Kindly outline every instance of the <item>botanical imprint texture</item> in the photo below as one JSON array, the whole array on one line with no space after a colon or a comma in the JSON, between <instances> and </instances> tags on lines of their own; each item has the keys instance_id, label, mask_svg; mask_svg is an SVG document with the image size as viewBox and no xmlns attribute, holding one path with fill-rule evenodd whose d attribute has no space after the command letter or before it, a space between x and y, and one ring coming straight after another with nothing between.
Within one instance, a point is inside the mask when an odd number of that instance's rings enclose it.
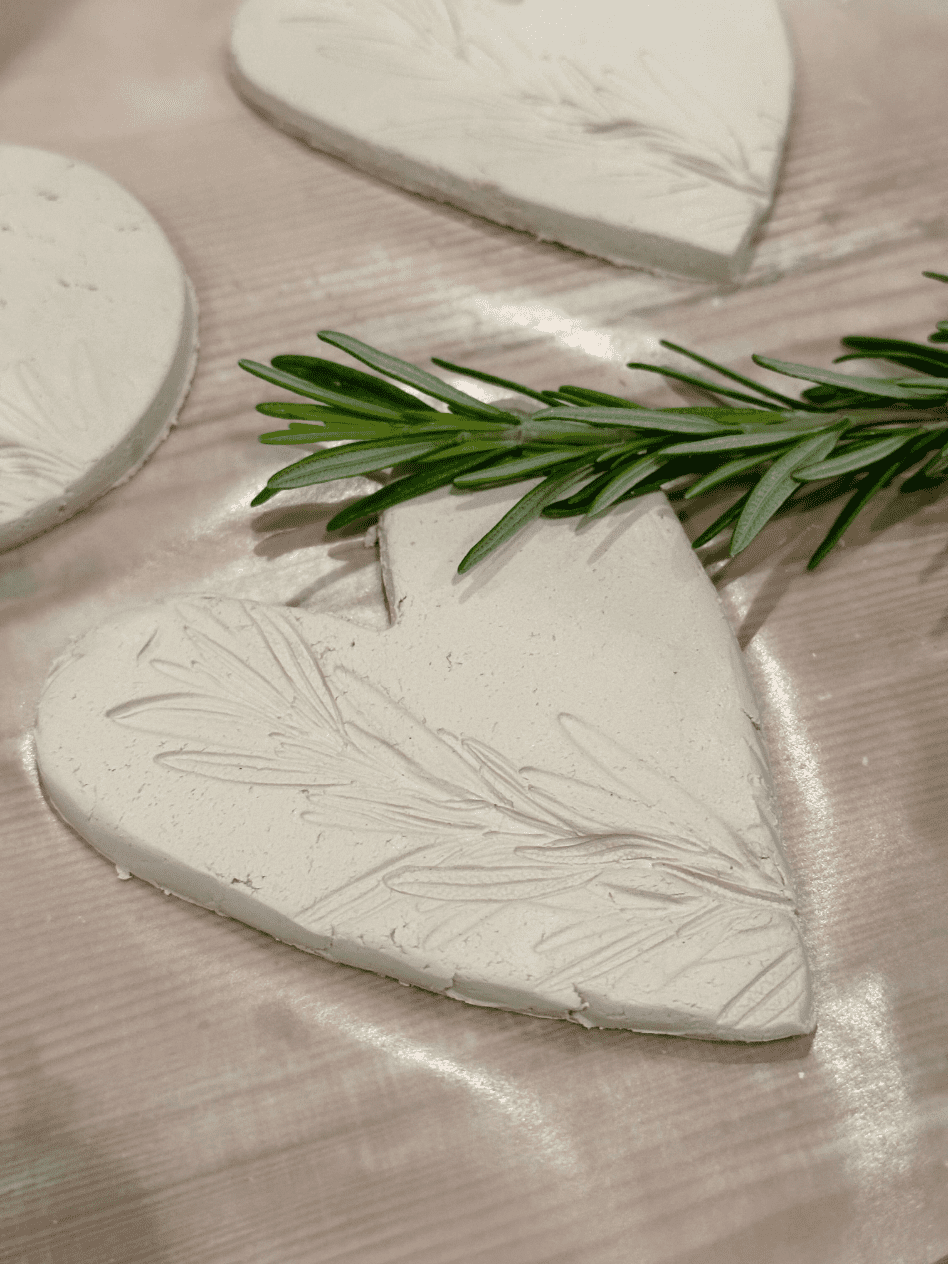
<instances>
[{"instance_id":1,"label":"botanical imprint texture","mask_svg":"<svg viewBox=\"0 0 948 1264\"><path fill-rule=\"evenodd\" d=\"M104 408L101 386L88 344L83 340L76 340L70 357L71 371L69 383L52 382L34 360L22 360L0 370L0 520L17 517L34 505L60 493L84 473L88 465L91 427Z\"/></svg>"},{"instance_id":2,"label":"botanical imprint texture","mask_svg":"<svg viewBox=\"0 0 948 1264\"><path fill-rule=\"evenodd\" d=\"M785 120L773 118L767 127L752 111L748 117L712 98L681 63L681 23L689 24L689 12L644 13L636 32L640 46L597 40L597 31L565 53L555 38L563 7L552 21L541 5L530 5L531 24L520 21L520 7L500 0L286 0L282 14L286 25L311 29L319 57L406 83L406 92L452 85L436 115L397 120L398 135L489 135L527 161L538 146L556 148L568 165L568 151L598 149L600 175L624 181L631 174L672 177L682 191L715 182L767 201ZM542 123L540 133L523 127L527 117Z\"/></svg>"},{"instance_id":3,"label":"botanical imprint texture","mask_svg":"<svg viewBox=\"0 0 948 1264\"><path fill-rule=\"evenodd\" d=\"M433 731L386 692L345 667L323 665L288 611L249 604L178 602L179 635L169 656L159 635L138 655L155 689L109 709L110 721L161 738L153 760L169 774L204 780L287 787L286 809L308 822L317 851L323 831L338 833L353 850L366 837L386 841L386 860L336 886L317 875L312 890L301 891L296 919L329 929L415 922L421 951L454 960L463 975L465 953L480 955L493 930L508 935L515 916L529 957L530 989L541 999L574 988L578 1021L588 997L630 989L644 1006L697 1006L692 996L718 994L710 1025L739 1030L743 1023L779 1026L783 1017L799 1010L807 974L793 922L792 904L767 799L767 772L759 751L758 828L740 831L637 752L627 751L586 717L560 714L558 722L581 756L582 776L521 765L519 752L498 749L472 734Z\"/></svg>"}]
</instances>

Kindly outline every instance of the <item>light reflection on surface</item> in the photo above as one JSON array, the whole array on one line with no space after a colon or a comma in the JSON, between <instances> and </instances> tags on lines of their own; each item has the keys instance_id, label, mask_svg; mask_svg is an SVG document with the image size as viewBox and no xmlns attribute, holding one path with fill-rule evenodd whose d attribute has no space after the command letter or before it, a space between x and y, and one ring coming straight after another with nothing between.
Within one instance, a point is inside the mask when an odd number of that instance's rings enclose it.
<instances>
[{"instance_id":1,"label":"light reflection on surface","mask_svg":"<svg viewBox=\"0 0 948 1264\"><path fill-rule=\"evenodd\" d=\"M498 1139L510 1139L521 1156L527 1155L533 1163L574 1179L580 1174L580 1162L573 1137L549 1118L549 1112L539 1093L524 1087L513 1078L486 1069L466 1065L459 1059L440 1053L430 1044L386 1029L384 1025L362 1019L346 1007L296 995L282 988L276 995L255 971L231 962L226 973L243 997L264 991L267 1002L286 1004L309 1025L315 1024L380 1055L389 1065L417 1069L444 1083L459 1086L471 1096L475 1117L479 1116L495 1145ZM506 1117L503 1126L496 1129L490 1120L499 1114Z\"/></svg>"},{"instance_id":2,"label":"light reflection on surface","mask_svg":"<svg viewBox=\"0 0 948 1264\"><path fill-rule=\"evenodd\" d=\"M815 840L830 838L835 828L834 814L819 751L802 716L798 691L787 668L769 646L767 636L762 633L755 637L750 651L758 673L765 683L760 691L767 706L768 735L772 746L780 750L789 763L797 803L802 816L802 834ZM830 850L822 848L822 860L817 873L817 881L809 893L813 907L807 910L808 921L823 923L831 916L841 897L841 876L832 863Z\"/></svg>"},{"instance_id":3,"label":"light reflection on surface","mask_svg":"<svg viewBox=\"0 0 948 1264\"><path fill-rule=\"evenodd\" d=\"M547 1113L537 1093L524 1088L512 1079L481 1069L466 1066L456 1059L439 1054L431 1047L405 1036L396 1034L377 1024L354 1018L333 1006L331 1013L321 1007L321 1016L330 1020L334 1028L365 1046L376 1049L397 1065L418 1067L445 1082L457 1084L473 1095L476 1105L502 1112L523 1136L529 1146L531 1157L564 1174L573 1175L579 1168L572 1140L546 1117Z\"/></svg>"},{"instance_id":4,"label":"light reflection on surface","mask_svg":"<svg viewBox=\"0 0 948 1264\"><path fill-rule=\"evenodd\" d=\"M627 336L623 337L621 349L616 346L614 333L588 325L582 321L550 306L534 304L500 304L487 297L476 297L472 302L486 322L506 328L528 329L536 333L550 335L563 347L580 351L598 360L623 364L629 355Z\"/></svg>"},{"instance_id":5,"label":"light reflection on surface","mask_svg":"<svg viewBox=\"0 0 948 1264\"><path fill-rule=\"evenodd\" d=\"M904 1197L898 1197L898 1185L909 1181L915 1168L915 1152L922 1122L903 1070L904 1061L896 1034L891 1002L882 973L871 971L845 985L821 1007L820 1028L812 1050L838 1103L837 1126L846 1172L853 1186L858 1214L853 1228L875 1253L871 1258L885 1258L895 1264L912 1264L905 1247L917 1233L920 1210L906 1188Z\"/></svg>"}]
</instances>

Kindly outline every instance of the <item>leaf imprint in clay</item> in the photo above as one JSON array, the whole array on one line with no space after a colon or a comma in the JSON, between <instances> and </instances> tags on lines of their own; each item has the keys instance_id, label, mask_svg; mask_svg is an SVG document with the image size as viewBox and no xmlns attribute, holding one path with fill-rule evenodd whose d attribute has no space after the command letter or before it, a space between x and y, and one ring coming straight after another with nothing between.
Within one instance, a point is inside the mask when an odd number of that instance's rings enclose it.
<instances>
[{"instance_id":1,"label":"leaf imprint in clay","mask_svg":"<svg viewBox=\"0 0 948 1264\"><path fill-rule=\"evenodd\" d=\"M162 230L142 205L114 180L82 162L33 148L0 144L0 550L12 548L68 518L132 474L170 430L190 385L197 356L197 305L189 280Z\"/></svg>"},{"instance_id":2,"label":"leaf imprint in clay","mask_svg":"<svg viewBox=\"0 0 948 1264\"><path fill-rule=\"evenodd\" d=\"M794 68L775 0L430 0L247 0L236 16L231 41L234 80L240 93L278 127L386 181L517 229L617 263L712 279L733 279L747 266L752 235L771 203L790 112Z\"/></svg>"},{"instance_id":3,"label":"leaf imprint in clay","mask_svg":"<svg viewBox=\"0 0 948 1264\"><path fill-rule=\"evenodd\" d=\"M394 622L382 632L334 616L210 596L166 600L109 622L72 645L53 668L42 695L37 730L37 761L48 796L61 815L100 852L132 874L300 947L471 1003L602 1026L729 1040L760 1041L806 1033L811 1027L809 978L749 681L714 592L663 496L646 496L577 531L564 522L535 524L470 575L458 577L453 563L523 491L504 489L474 499L441 491L389 511L381 523L383 571Z\"/></svg>"}]
</instances>

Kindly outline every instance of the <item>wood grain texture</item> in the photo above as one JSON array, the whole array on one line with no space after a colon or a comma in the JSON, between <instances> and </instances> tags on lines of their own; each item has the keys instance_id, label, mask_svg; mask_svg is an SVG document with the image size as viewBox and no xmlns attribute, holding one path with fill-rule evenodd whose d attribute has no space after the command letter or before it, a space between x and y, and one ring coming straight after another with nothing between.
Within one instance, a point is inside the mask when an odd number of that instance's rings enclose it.
<instances>
[{"instance_id":1,"label":"wood grain texture","mask_svg":"<svg viewBox=\"0 0 948 1264\"><path fill-rule=\"evenodd\" d=\"M236 357L316 350L315 329L339 327L408 357L438 355L546 385L567 381L676 399L623 362L660 356L663 335L747 369L752 351L829 363L841 332L923 337L945 313L945 290L918 274L948 267L947 10L932 0L784 0L799 67L796 112L778 195L745 286L712 288L610 267L397 192L277 134L235 99L223 71L230 0L37 0L3 9L0 106L5 141L46 146L97 164L143 200L169 234L200 294L202 357L179 428L136 477L74 520L0 558L0 1192L0 1261L9 1264L487 1264L934 1264L948 1253L948 859L946 831L948 504L922 495L877 506L817 573L804 562L836 507L781 517L734 563L710 547L703 555L747 654L761 696L816 977L819 1027L814 1038L752 1049L577 1028L468 1007L306 955L116 874L52 815L33 778L28 736L41 680L65 642L112 612L164 595L209 591L385 618L373 554L357 535L327 542L323 526L347 487L290 496L252 512L247 501L282 459L254 442L259 385L236 369ZM686 526L700 531L714 506L696 504Z\"/></svg>"}]
</instances>

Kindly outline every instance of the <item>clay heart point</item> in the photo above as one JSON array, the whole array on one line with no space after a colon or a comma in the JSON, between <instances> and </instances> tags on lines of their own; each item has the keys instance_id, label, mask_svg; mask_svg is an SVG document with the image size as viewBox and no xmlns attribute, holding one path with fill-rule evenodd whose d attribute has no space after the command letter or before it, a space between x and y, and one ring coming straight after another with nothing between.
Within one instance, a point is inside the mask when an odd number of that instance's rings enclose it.
<instances>
[{"instance_id":1,"label":"clay heart point","mask_svg":"<svg viewBox=\"0 0 948 1264\"><path fill-rule=\"evenodd\" d=\"M508 489L472 498L440 492L390 511L382 521L383 571L394 624L381 632L333 616L214 597L173 599L123 616L89 634L66 653L49 676L40 707L36 747L42 780L54 806L92 845L132 874L309 950L465 1001L582 1023L730 1040L768 1040L811 1030L809 981L751 688L717 598L663 497L645 497L576 532L568 522L538 523L468 576L457 577L453 565L515 498Z\"/></svg>"}]
</instances>

